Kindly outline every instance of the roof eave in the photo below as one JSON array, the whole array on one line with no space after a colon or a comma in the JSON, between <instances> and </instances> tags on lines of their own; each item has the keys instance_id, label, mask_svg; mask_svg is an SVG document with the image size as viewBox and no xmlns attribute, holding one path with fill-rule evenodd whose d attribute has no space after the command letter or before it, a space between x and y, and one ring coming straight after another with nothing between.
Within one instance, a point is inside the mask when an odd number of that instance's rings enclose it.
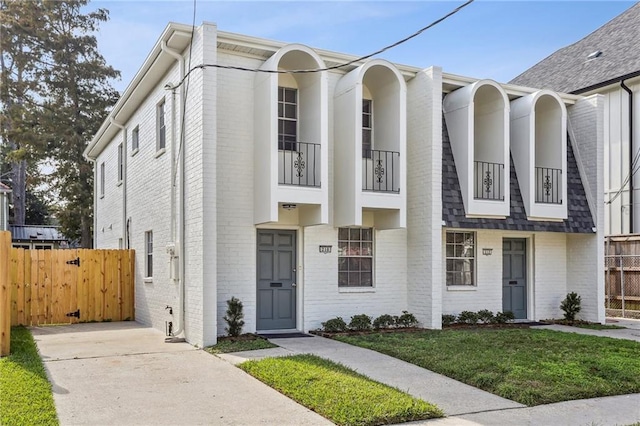
<instances>
[{"instance_id":1,"label":"roof eave","mask_svg":"<svg viewBox=\"0 0 640 426\"><path fill-rule=\"evenodd\" d=\"M572 94L583 95L581 96L592 94L588 92L593 92L608 86L633 78L640 77L640 70L638 70L633 72L625 74L621 76L606 80L602 82L591 85L571 92Z\"/></svg>"},{"instance_id":2,"label":"roof eave","mask_svg":"<svg viewBox=\"0 0 640 426\"><path fill-rule=\"evenodd\" d=\"M170 22L167 26L131 82L120 97L83 153L84 157L94 161L116 132L112 123L112 119L118 122L125 122L131 115L136 106L146 97L145 87L141 84L146 80L153 80L164 74L173 63L173 58L169 61L160 61L162 54L162 43L164 42L175 50L183 51L188 45L193 27L189 25ZM131 98L138 98L138 102L133 105L128 103ZM130 107L125 110L126 104Z\"/></svg>"}]
</instances>

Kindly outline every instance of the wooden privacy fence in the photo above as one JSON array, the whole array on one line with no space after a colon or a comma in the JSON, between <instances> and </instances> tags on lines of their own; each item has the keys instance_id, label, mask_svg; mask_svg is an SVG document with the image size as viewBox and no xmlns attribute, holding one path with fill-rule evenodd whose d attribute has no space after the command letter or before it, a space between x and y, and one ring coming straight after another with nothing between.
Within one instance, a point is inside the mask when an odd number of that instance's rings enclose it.
<instances>
[{"instance_id":1,"label":"wooden privacy fence","mask_svg":"<svg viewBox=\"0 0 640 426\"><path fill-rule=\"evenodd\" d=\"M0 330L11 329L5 324L30 326L52 324L68 324L82 322L134 320L134 250L95 250L81 249L47 250L29 250L10 248L10 235L7 242L6 233L0 232L0 325Z\"/></svg>"}]
</instances>

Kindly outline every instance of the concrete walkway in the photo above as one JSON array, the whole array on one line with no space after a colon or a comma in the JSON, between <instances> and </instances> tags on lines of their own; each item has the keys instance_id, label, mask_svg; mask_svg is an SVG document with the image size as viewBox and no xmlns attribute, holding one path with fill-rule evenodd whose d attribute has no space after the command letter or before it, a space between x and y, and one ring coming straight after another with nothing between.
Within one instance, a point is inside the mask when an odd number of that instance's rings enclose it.
<instances>
[{"instance_id":1,"label":"concrete walkway","mask_svg":"<svg viewBox=\"0 0 640 426\"><path fill-rule=\"evenodd\" d=\"M52 385L57 412L62 425L192 425L205 424L228 425L330 425L327 420L291 400L226 362L186 343L164 343L164 334L133 322L122 322L31 328Z\"/></svg>"},{"instance_id":2,"label":"concrete walkway","mask_svg":"<svg viewBox=\"0 0 640 426\"><path fill-rule=\"evenodd\" d=\"M414 396L439 405L449 418L410 423L417 425L455 426L488 425L629 425L640 421L640 394L636 394L572 401L529 407L497 396L397 359L369 350L315 336L314 337L269 339L280 348L221 355L218 356L232 363L237 363L250 359L260 359L265 357L309 353L341 363L375 380L399 388ZM631 324L634 328L615 330L592 330L552 325L541 327L557 330L636 340L640 331L640 321Z\"/></svg>"}]
</instances>

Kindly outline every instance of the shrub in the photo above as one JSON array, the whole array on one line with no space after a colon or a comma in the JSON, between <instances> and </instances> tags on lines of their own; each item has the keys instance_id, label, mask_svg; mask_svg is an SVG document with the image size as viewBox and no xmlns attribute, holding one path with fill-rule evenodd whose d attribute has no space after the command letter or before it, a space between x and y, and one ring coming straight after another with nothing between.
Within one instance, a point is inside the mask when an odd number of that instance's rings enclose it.
<instances>
[{"instance_id":1,"label":"shrub","mask_svg":"<svg viewBox=\"0 0 640 426\"><path fill-rule=\"evenodd\" d=\"M566 298L561 302L560 307L564 312L564 317L567 321L574 322L576 315L581 311L581 297L576 292L572 292L567 294Z\"/></svg>"},{"instance_id":2,"label":"shrub","mask_svg":"<svg viewBox=\"0 0 640 426\"><path fill-rule=\"evenodd\" d=\"M228 326L225 329L229 336L235 337L239 336L242 332L242 328L244 324L243 317L244 317L243 310L243 306L241 301L235 297L233 297L229 300L227 300L227 309L226 314L223 319L224 319Z\"/></svg>"},{"instance_id":3,"label":"shrub","mask_svg":"<svg viewBox=\"0 0 640 426\"><path fill-rule=\"evenodd\" d=\"M373 324L373 328L377 330L380 329L394 327L395 323L393 316L386 314L384 314L374 319Z\"/></svg>"},{"instance_id":4,"label":"shrub","mask_svg":"<svg viewBox=\"0 0 640 426\"><path fill-rule=\"evenodd\" d=\"M478 320L478 314L474 312L468 311L462 311L458 316L458 321L459 323L472 324L477 324Z\"/></svg>"},{"instance_id":5,"label":"shrub","mask_svg":"<svg viewBox=\"0 0 640 426\"><path fill-rule=\"evenodd\" d=\"M349 324L349 329L356 331L367 331L372 329L371 321L371 317L365 314L361 314L357 315L351 317L351 320Z\"/></svg>"},{"instance_id":6,"label":"shrub","mask_svg":"<svg viewBox=\"0 0 640 426\"><path fill-rule=\"evenodd\" d=\"M510 311L506 311L504 312L500 312L496 313L495 318L495 322L500 324L504 324L515 319L514 313Z\"/></svg>"},{"instance_id":7,"label":"shrub","mask_svg":"<svg viewBox=\"0 0 640 426\"><path fill-rule=\"evenodd\" d=\"M485 324L495 323L495 317L492 311L485 309L478 311L477 314L478 320Z\"/></svg>"},{"instance_id":8,"label":"shrub","mask_svg":"<svg viewBox=\"0 0 640 426\"><path fill-rule=\"evenodd\" d=\"M324 332L343 332L348 330L347 325L345 321L340 317L336 317L325 322L321 323Z\"/></svg>"},{"instance_id":9,"label":"shrub","mask_svg":"<svg viewBox=\"0 0 640 426\"><path fill-rule=\"evenodd\" d=\"M445 326L449 325L454 324L456 320L456 316L455 315L447 314L443 314L442 317L442 325Z\"/></svg>"},{"instance_id":10,"label":"shrub","mask_svg":"<svg viewBox=\"0 0 640 426\"><path fill-rule=\"evenodd\" d=\"M394 317L396 326L403 328L407 328L416 326L418 323L417 318L412 314L407 311L403 311L402 315L398 316L399 317Z\"/></svg>"}]
</instances>

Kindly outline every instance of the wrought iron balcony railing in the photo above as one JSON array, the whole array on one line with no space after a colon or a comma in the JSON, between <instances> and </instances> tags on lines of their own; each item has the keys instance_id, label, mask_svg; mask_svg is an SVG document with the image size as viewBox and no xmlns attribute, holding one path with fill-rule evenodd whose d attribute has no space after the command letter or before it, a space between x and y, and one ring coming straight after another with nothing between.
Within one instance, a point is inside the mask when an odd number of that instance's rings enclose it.
<instances>
[{"instance_id":1,"label":"wrought iron balcony railing","mask_svg":"<svg viewBox=\"0 0 640 426\"><path fill-rule=\"evenodd\" d=\"M316 187L321 187L320 173L321 171L320 163L321 159L320 154L321 145L316 143L294 142L288 142L280 145L278 153L278 184L301 186Z\"/></svg>"},{"instance_id":2,"label":"wrought iron balcony railing","mask_svg":"<svg viewBox=\"0 0 640 426\"><path fill-rule=\"evenodd\" d=\"M562 204L562 170L553 168L535 167L535 200L537 203Z\"/></svg>"},{"instance_id":3,"label":"wrought iron balcony railing","mask_svg":"<svg viewBox=\"0 0 640 426\"><path fill-rule=\"evenodd\" d=\"M381 192L391 192L398 193L400 190L399 185L400 169L399 152L379 150L371 150L363 149L363 190Z\"/></svg>"},{"instance_id":4,"label":"wrought iron balcony railing","mask_svg":"<svg viewBox=\"0 0 640 426\"><path fill-rule=\"evenodd\" d=\"M500 200L504 200L504 187L503 178L504 164L479 161L474 161L474 199Z\"/></svg>"}]
</instances>

